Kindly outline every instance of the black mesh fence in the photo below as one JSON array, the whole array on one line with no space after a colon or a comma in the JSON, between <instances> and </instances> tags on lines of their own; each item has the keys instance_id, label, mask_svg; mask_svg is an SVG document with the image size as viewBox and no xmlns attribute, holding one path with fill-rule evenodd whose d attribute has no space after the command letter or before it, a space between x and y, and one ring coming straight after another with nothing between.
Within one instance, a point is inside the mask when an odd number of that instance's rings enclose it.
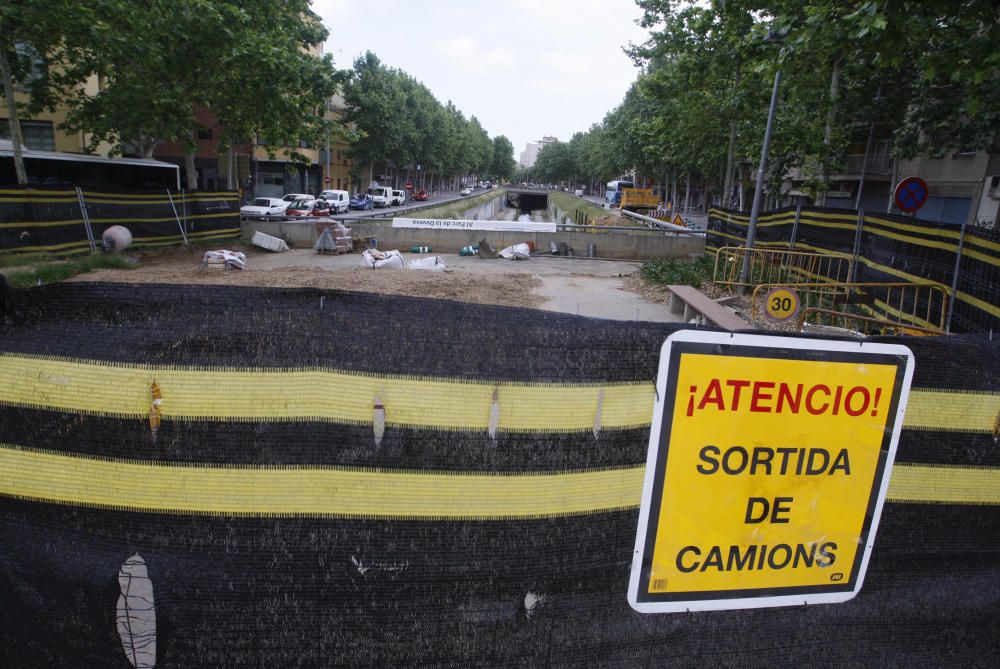
<instances>
[{"instance_id":1,"label":"black mesh fence","mask_svg":"<svg viewBox=\"0 0 1000 669\"><path fill-rule=\"evenodd\" d=\"M638 615L626 602L640 489L618 506L599 503L608 483L643 471L660 343L677 325L604 321L527 310L320 290L71 283L0 294L0 667L129 667L115 609L124 560L141 554L152 586L156 666L506 666L601 667L834 665L845 666L996 666L1000 658L1000 456L994 424L1000 405L1000 343L984 336L882 340L910 345L916 356L914 388L896 459L898 469L923 473L928 495L922 502L889 494L863 589L845 604L657 615ZM314 494L341 494L342 507L282 512L287 499L269 494L275 478L287 477L285 495L304 503ZM579 498L594 502L576 510L520 509L526 497L562 508ZM573 492L546 498L546 488L583 474ZM162 420L153 431L150 386L162 394ZM224 494L207 482L226 484L228 476L247 483ZM482 507L493 485L512 491ZM604 403L603 421L594 421L593 397ZM352 490L316 489L326 479Z\"/></svg>"},{"instance_id":2,"label":"black mesh fence","mask_svg":"<svg viewBox=\"0 0 1000 669\"><path fill-rule=\"evenodd\" d=\"M789 248L794 238L795 250L824 252L853 256L857 242L858 261L855 280L859 282L880 283L931 281L939 283L950 291L954 277L960 241L962 246L951 331L991 333L1000 329L1000 232L972 226L967 228L963 240L959 226L915 220L905 216L882 214L865 214L858 237L858 212L818 208L801 208L798 227L795 223L795 210L786 208L760 215L756 245L765 248ZM723 246L741 246L745 241L750 216L735 211L711 209L706 247L711 252ZM932 312L940 306L930 305ZM941 299L935 294L933 300Z\"/></svg>"},{"instance_id":3,"label":"black mesh fence","mask_svg":"<svg viewBox=\"0 0 1000 669\"><path fill-rule=\"evenodd\" d=\"M238 195L234 192L205 192L187 193L166 189L159 191L137 191L82 189L67 187L46 188L5 186L0 192L0 254L25 253L73 254L92 250L94 240L99 247L102 233L110 226L120 225L130 229L135 246L146 247L181 243L185 240L237 237L240 232Z\"/></svg>"}]
</instances>

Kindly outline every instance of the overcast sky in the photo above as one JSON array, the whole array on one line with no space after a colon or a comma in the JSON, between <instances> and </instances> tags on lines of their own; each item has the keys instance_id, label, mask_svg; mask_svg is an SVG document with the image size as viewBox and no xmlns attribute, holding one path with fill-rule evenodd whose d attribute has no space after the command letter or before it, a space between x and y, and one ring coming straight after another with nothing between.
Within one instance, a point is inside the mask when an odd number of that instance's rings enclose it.
<instances>
[{"instance_id":1,"label":"overcast sky","mask_svg":"<svg viewBox=\"0 0 1000 669\"><path fill-rule=\"evenodd\" d=\"M423 1L379 0L370 4L349 0L312 0L313 10L321 16L330 34L325 47L339 68L349 68L356 57L371 49L386 66L401 69L423 83L443 105L450 99L467 117L476 116L491 137L506 135L514 145L516 161L527 143L548 135L567 142L576 131L585 131L620 103L638 72L621 47L644 40L646 32L635 24L641 13L633 0L427 0Z\"/></svg>"}]
</instances>

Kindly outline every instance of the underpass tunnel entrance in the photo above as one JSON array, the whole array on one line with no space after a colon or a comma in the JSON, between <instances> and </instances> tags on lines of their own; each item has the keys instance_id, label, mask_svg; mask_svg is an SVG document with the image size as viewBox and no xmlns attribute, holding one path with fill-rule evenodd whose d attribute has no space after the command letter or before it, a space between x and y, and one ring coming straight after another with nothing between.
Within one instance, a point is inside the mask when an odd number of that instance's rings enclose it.
<instances>
[{"instance_id":1,"label":"underpass tunnel entrance","mask_svg":"<svg viewBox=\"0 0 1000 669\"><path fill-rule=\"evenodd\" d=\"M507 205L517 209L521 214L539 210L546 210L548 207L548 197L547 193L538 193L508 192L507 197Z\"/></svg>"}]
</instances>

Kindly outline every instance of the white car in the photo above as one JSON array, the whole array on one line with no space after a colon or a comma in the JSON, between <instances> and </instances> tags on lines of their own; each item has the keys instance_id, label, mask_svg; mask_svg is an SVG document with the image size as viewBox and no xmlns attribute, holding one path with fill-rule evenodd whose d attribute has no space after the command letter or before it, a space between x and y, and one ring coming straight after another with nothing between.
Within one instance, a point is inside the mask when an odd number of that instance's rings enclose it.
<instances>
[{"instance_id":1,"label":"white car","mask_svg":"<svg viewBox=\"0 0 1000 669\"><path fill-rule=\"evenodd\" d=\"M245 217L265 219L269 217L283 216L289 203L285 200L274 198L256 198L247 205L241 207L240 214Z\"/></svg>"},{"instance_id":2,"label":"white car","mask_svg":"<svg viewBox=\"0 0 1000 669\"><path fill-rule=\"evenodd\" d=\"M330 210L335 214L347 212L349 208L350 195L347 191L339 190L325 190L320 193L319 198L325 200L330 203Z\"/></svg>"},{"instance_id":3,"label":"white car","mask_svg":"<svg viewBox=\"0 0 1000 669\"><path fill-rule=\"evenodd\" d=\"M468 187L466 187L460 191L460 195L463 196L467 196L472 194L473 190L472 188Z\"/></svg>"}]
</instances>

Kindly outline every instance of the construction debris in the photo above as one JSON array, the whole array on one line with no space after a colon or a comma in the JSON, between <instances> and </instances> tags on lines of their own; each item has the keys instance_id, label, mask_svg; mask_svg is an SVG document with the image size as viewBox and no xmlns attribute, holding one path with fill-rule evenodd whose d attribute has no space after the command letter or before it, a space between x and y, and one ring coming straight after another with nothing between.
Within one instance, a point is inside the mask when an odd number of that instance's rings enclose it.
<instances>
[{"instance_id":1,"label":"construction debris","mask_svg":"<svg viewBox=\"0 0 1000 669\"><path fill-rule=\"evenodd\" d=\"M246 257L244 253L225 250L220 250L216 251L209 251L205 253L199 269L211 268L227 270L231 268L242 270L246 269Z\"/></svg>"},{"instance_id":2,"label":"construction debris","mask_svg":"<svg viewBox=\"0 0 1000 669\"><path fill-rule=\"evenodd\" d=\"M254 245L273 252L284 252L289 250L288 245L282 239L257 231L255 231L250 242Z\"/></svg>"},{"instance_id":3,"label":"construction debris","mask_svg":"<svg viewBox=\"0 0 1000 669\"><path fill-rule=\"evenodd\" d=\"M439 256L428 257L415 259L410 261L408 265L408 269L425 270L441 272L446 270L446 266Z\"/></svg>"},{"instance_id":4,"label":"construction debris","mask_svg":"<svg viewBox=\"0 0 1000 669\"><path fill-rule=\"evenodd\" d=\"M405 269L405 264L401 254L398 250L381 251L377 249L366 249L362 254L362 259L364 266L374 269Z\"/></svg>"},{"instance_id":5,"label":"construction debris","mask_svg":"<svg viewBox=\"0 0 1000 669\"><path fill-rule=\"evenodd\" d=\"M503 249L498 254L505 259L514 260L530 259L534 244L530 241L512 245Z\"/></svg>"}]
</instances>

